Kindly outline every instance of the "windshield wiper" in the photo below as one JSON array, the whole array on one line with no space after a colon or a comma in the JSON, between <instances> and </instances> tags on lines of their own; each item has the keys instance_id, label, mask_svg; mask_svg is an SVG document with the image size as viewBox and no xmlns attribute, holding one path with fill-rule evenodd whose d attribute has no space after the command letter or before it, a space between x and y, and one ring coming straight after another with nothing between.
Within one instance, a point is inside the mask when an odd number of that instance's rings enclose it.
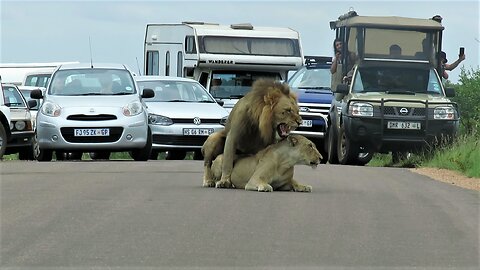
<instances>
[{"instance_id":1,"label":"windshield wiper","mask_svg":"<svg viewBox=\"0 0 480 270\"><path fill-rule=\"evenodd\" d=\"M240 98L244 97L244 95L230 95L229 98Z\"/></svg>"},{"instance_id":2,"label":"windshield wiper","mask_svg":"<svg viewBox=\"0 0 480 270\"><path fill-rule=\"evenodd\" d=\"M326 87L320 86L321 87L309 86L305 86L303 87L298 87L299 89L320 90L328 90L332 89L330 87Z\"/></svg>"},{"instance_id":3,"label":"windshield wiper","mask_svg":"<svg viewBox=\"0 0 480 270\"><path fill-rule=\"evenodd\" d=\"M130 95L134 93L124 92L117 92L119 93L114 93L111 95Z\"/></svg>"},{"instance_id":4,"label":"windshield wiper","mask_svg":"<svg viewBox=\"0 0 480 270\"><path fill-rule=\"evenodd\" d=\"M398 94L411 95L415 95L416 93L412 91L398 90L389 90L385 92L388 94Z\"/></svg>"},{"instance_id":5,"label":"windshield wiper","mask_svg":"<svg viewBox=\"0 0 480 270\"><path fill-rule=\"evenodd\" d=\"M88 96L92 95L93 96L104 95L106 94L99 93L97 92L93 93L94 92L90 93L76 94L70 95L73 96Z\"/></svg>"},{"instance_id":6,"label":"windshield wiper","mask_svg":"<svg viewBox=\"0 0 480 270\"><path fill-rule=\"evenodd\" d=\"M6 105L5 106L9 107L13 105L18 106L19 105L23 105L23 103L15 102L10 102L12 103L8 102L4 104Z\"/></svg>"},{"instance_id":7,"label":"windshield wiper","mask_svg":"<svg viewBox=\"0 0 480 270\"><path fill-rule=\"evenodd\" d=\"M198 101L196 102L203 103L215 103L213 101L207 100L201 100L203 101Z\"/></svg>"},{"instance_id":8,"label":"windshield wiper","mask_svg":"<svg viewBox=\"0 0 480 270\"><path fill-rule=\"evenodd\" d=\"M166 102L189 102L189 101L177 99L173 99L175 100L169 100Z\"/></svg>"}]
</instances>

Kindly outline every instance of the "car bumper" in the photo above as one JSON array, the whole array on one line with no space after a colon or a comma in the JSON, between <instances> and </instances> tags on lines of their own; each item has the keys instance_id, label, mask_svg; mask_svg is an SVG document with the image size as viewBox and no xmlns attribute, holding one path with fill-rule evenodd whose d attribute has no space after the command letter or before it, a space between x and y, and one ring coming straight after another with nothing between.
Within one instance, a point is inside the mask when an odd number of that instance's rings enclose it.
<instances>
[{"instance_id":1,"label":"car bumper","mask_svg":"<svg viewBox=\"0 0 480 270\"><path fill-rule=\"evenodd\" d=\"M37 138L40 149L50 149L94 151L99 150L122 151L137 149L144 147L147 141L148 127L145 113L130 117L122 117L115 120L101 121L69 121L62 118L42 116L37 117ZM75 136L73 130L77 128L89 128L93 129L102 128L108 128L110 133L109 136L95 136L89 137Z\"/></svg>"},{"instance_id":2,"label":"car bumper","mask_svg":"<svg viewBox=\"0 0 480 270\"><path fill-rule=\"evenodd\" d=\"M7 144L6 153L6 154L19 152L18 151L19 149L32 146L32 139L34 136L34 132L32 131L23 131L21 132L12 132L11 136Z\"/></svg>"},{"instance_id":3,"label":"car bumper","mask_svg":"<svg viewBox=\"0 0 480 270\"><path fill-rule=\"evenodd\" d=\"M421 128L416 130L394 129L387 128L387 122L390 120L383 120L383 125L380 119L371 118L349 117L343 117L344 125L347 136L352 140L362 145L367 145L380 152L400 150L405 151L412 150L436 143L441 138L453 138L457 133L459 124L459 120L429 120L428 123L424 120L417 120L405 119L401 121L420 123Z\"/></svg>"},{"instance_id":4,"label":"car bumper","mask_svg":"<svg viewBox=\"0 0 480 270\"><path fill-rule=\"evenodd\" d=\"M321 139L325 138L326 132L328 127L327 120L327 115L310 114L305 114L299 113L303 120L311 120L313 125L309 126L300 126L295 130L290 133L295 134L297 134L302 135L308 138Z\"/></svg>"},{"instance_id":5,"label":"car bumper","mask_svg":"<svg viewBox=\"0 0 480 270\"><path fill-rule=\"evenodd\" d=\"M152 131L152 149L158 150L167 149L179 149L192 150L199 149L202 147L209 134L225 129L221 124L203 125L202 126L185 124L184 125L174 124L169 126L153 125L151 123L150 127ZM184 129L197 129L208 130L210 133L203 135L184 135Z\"/></svg>"}]
</instances>

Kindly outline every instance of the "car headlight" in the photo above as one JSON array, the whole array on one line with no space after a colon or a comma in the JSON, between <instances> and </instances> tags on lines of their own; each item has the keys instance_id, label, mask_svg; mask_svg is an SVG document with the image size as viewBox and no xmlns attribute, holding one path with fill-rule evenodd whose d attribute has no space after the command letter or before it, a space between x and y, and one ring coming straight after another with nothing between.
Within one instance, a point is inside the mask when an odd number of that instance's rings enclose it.
<instances>
[{"instance_id":1,"label":"car headlight","mask_svg":"<svg viewBox=\"0 0 480 270\"><path fill-rule=\"evenodd\" d=\"M225 126L228 119L228 116L224 117L220 119L220 124L224 126Z\"/></svg>"},{"instance_id":2,"label":"car headlight","mask_svg":"<svg viewBox=\"0 0 480 270\"><path fill-rule=\"evenodd\" d=\"M58 105L52 102L47 101L46 103L45 101L41 108L41 113L47 116L56 117L58 117L61 113L61 107Z\"/></svg>"},{"instance_id":3,"label":"car headlight","mask_svg":"<svg viewBox=\"0 0 480 270\"><path fill-rule=\"evenodd\" d=\"M26 123L23 121L17 121L15 124L15 129L19 131L23 131L26 127Z\"/></svg>"},{"instance_id":4,"label":"car headlight","mask_svg":"<svg viewBox=\"0 0 480 270\"><path fill-rule=\"evenodd\" d=\"M349 107L349 114L353 116L373 117L373 107L372 105L368 103L354 102L355 103L351 103Z\"/></svg>"},{"instance_id":5,"label":"car headlight","mask_svg":"<svg viewBox=\"0 0 480 270\"><path fill-rule=\"evenodd\" d=\"M434 110L434 119L439 120L453 120L455 117L455 109L451 106L442 106L440 107L436 107Z\"/></svg>"},{"instance_id":6,"label":"car headlight","mask_svg":"<svg viewBox=\"0 0 480 270\"><path fill-rule=\"evenodd\" d=\"M139 114L143 112L143 107L142 103L138 101L134 101L126 105L122 108L123 114L126 116L134 116Z\"/></svg>"},{"instance_id":7,"label":"car headlight","mask_svg":"<svg viewBox=\"0 0 480 270\"><path fill-rule=\"evenodd\" d=\"M148 123L150 124L157 125L168 126L173 124L173 122L170 118L160 115L153 114L149 114L148 119Z\"/></svg>"}]
</instances>

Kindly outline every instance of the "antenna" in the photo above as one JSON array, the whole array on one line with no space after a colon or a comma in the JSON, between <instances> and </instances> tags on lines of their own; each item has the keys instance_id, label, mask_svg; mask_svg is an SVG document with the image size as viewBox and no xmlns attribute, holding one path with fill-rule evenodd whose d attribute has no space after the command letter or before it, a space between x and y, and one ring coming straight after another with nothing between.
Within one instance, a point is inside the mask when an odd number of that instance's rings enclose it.
<instances>
[{"instance_id":1,"label":"antenna","mask_svg":"<svg viewBox=\"0 0 480 270\"><path fill-rule=\"evenodd\" d=\"M91 68L93 68L93 60L92 55L91 40L89 35L89 42L90 52L90 56Z\"/></svg>"},{"instance_id":2,"label":"antenna","mask_svg":"<svg viewBox=\"0 0 480 270\"><path fill-rule=\"evenodd\" d=\"M142 75L141 72L138 61L138 57L136 57L137 66L140 77Z\"/></svg>"}]
</instances>

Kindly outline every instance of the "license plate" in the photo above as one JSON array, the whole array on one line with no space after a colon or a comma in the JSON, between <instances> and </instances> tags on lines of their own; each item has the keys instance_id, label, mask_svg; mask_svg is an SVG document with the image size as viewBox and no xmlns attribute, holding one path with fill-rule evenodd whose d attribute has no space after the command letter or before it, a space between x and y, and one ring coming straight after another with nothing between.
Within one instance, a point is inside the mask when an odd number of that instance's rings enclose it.
<instances>
[{"instance_id":1,"label":"license plate","mask_svg":"<svg viewBox=\"0 0 480 270\"><path fill-rule=\"evenodd\" d=\"M97 136L109 136L109 129L107 128L103 128L99 129L74 129L74 136L80 137Z\"/></svg>"},{"instance_id":2,"label":"license plate","mask_svg":"<svg viewBox=\"0 0 480 270\"><path fill-rule=\"evenodd\" d=\"M387 127L389 129L402 129L417 130L421 129L421 123L417 122L403 122L393 121L389 121Z\"/></svg>"},{"instance_id":3,"label":"license plate","mask_svg":"<svg viewBox=\"0 0 480 270\"><path fill-rule=\"evenodd\" d=\"M301 127L312 127L313 125L313 124L312 120L302 120L302 122L300 126Z\"/></svg>"},{"instance_id":4,"label":"license plate","mask_svg":"<svg viewBox=\"0 0 480 270\"><path fill-rule=\"evenodd\" d=\"M213 133L214 131L213 129L209 129L207 128L203 129L199 128L184 128L183 131L183 135L192 136L207 136Z\"/></svg>"}]
</instances>

